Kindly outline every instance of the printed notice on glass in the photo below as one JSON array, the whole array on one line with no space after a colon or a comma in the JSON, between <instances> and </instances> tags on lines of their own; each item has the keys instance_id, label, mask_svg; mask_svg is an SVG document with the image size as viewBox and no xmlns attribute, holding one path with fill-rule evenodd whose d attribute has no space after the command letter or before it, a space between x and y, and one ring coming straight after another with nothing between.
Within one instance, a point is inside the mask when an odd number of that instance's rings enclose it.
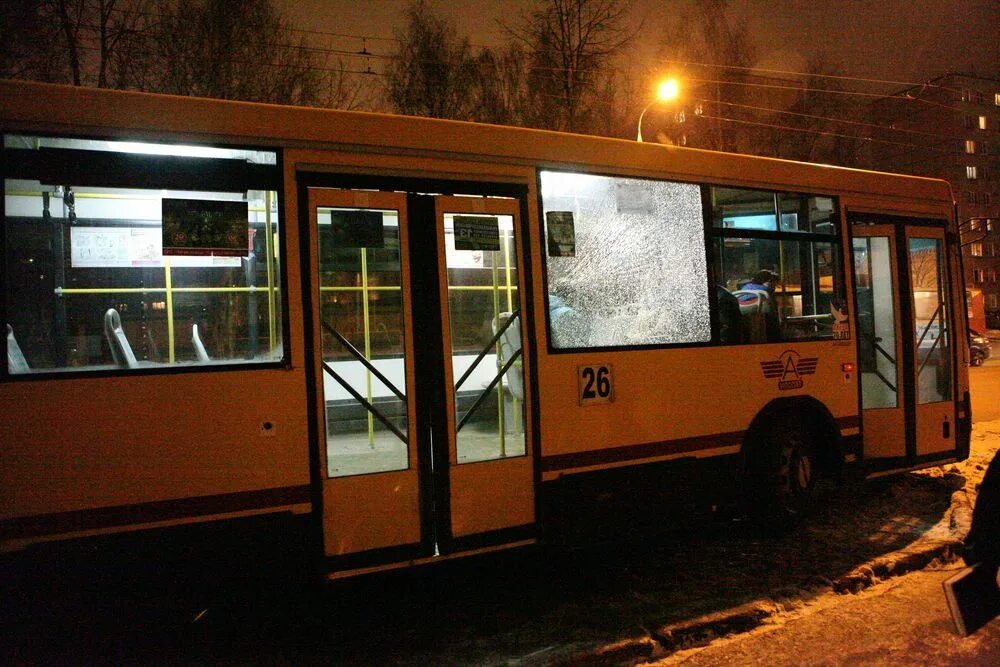
<instances>
[{"instance_id":1,"label":"printed notice on glass","mask_svg":"<svg viewBox=\"0 0 1000 667\"><path fill-rule=\"evenodd\" d=\"M548 242L548 256L553 257L575 257L575 232L573 215L572 211L549 211L545 213Z\"/></svg>"},{"instance_id":2,"label":"printed notice on glass","mask_svg":"<svg viewBox=\"0 0 1000 667\"><path fill-rule=\"evenodd\" d=\"M159 227L70 227L71 267L76 268L134 268L139 267L156 268L165 266L162 250L162 234ZM216 257L184 256L171 258L171 266L176 267L239 267L241 261L239 257Z\"/></svg>"},{"instance_id":3,"label":"printed notice on glass","mask_svg":"<svg viewBox=\"0 0 1000 667\"><path fill-rule=\"evenodd\" d=\"M485 251L500 251L499 230L499 219L494 216L473 216L455 215L453 222L455 250Z\"/></svg>"},{"instance_id":4,"label":"printed notice on glass","mask_svg":"<svg viewBox=\"0 0 1000 667\"><path fill-rule=\"evenodd\" d=\"M381 211L373 210L329 210L333 240L331 248L384 248L384 238L383 215Z\"/></svg>"},{"instance_id":5,"label":"printed notice on glass","mask_svg":"<svg viewBox=\"0 0 1000 667\"><path fill-rule=\"evenodd\" d=\"M242 201L200 200L163 198L162 203L162 255L240 257L249 255L248 202Z\"/></svg>"}]
</instances>

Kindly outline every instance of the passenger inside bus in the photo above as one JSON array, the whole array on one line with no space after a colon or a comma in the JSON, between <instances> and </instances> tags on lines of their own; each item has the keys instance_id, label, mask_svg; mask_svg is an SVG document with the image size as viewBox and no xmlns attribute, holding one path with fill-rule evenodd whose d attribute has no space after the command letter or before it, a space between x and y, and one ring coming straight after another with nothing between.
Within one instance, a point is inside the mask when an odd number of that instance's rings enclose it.
<instances>
[{"instance_id":1,"label":"passenger inside bus","mask_svg":"<svg viewBox=\"0 0 1000 667\"><path fill-rule=\"evenodd\" d=\"M739 344L744 342L744 329L739 299L723 285L717 285L717 297L719 308L719 340L725 344Z\"/></svg>"}]
</instances>

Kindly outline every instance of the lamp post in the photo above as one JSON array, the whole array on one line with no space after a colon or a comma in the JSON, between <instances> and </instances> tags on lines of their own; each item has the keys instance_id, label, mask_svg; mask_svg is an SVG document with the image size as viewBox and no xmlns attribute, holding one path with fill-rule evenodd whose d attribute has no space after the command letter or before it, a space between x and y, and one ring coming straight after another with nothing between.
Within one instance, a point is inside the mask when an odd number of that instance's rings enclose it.
<instances>
[{"instance_id":1,"label":"lamp post","mask_svg":"<svg viewBox=\"0 0 1000 667\"><path fill-rule=\"evenodd\" d=\"M639 118L637 132L637 142L643 142L642 131L642 121L645 114L652 106L658 103L674 101L679 96L680 90L680 85L677 79L671 78L660 82L657 87L657 91L656 98L644 107Z\"/></svg>"}]
</instances>

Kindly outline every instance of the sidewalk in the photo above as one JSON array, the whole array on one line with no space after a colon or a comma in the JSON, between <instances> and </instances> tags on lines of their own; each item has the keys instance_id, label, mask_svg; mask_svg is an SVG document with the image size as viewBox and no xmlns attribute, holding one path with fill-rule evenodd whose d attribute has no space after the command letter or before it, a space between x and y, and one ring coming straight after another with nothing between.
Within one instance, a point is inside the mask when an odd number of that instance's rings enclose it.
<instances>
[{"instance_id":1,"label":"sidewalk","mask_svg":"<svg viewBox=\"0 0 1000 667\"><path fill-rule=\"evenodd\" d=\"M886 665L910 664L951 666L1000 664L1000 620L996 620L969 637L959 637L954 630L942 590L941 583L962 565L956 564L933 567L882 583L858 595L829 597L803 611L782 613L768 619L767 623L747 634L722 639L704 648L677 652L656 664L663 665L681 664L694 667L713 665L822 665L829 664Z\"/></svg>"},{"instance_id":2,"label":"sidewalk","mask_svg":"<svg viewBox=\"0 0 1000 667\"><path fill-rule=\"evenodd\" d=\"M969 460L912 474L935 478L958 474L965 478L964 484L952 493L950 506L941 519L904 547L868 561L807 596L762 598L738 607L650 630L647 634L605 646L591 647L557 657L547 655L549 664L635 664L660 660L669 665L681 659L687 664L799 664L910 662L905 654L889 655L899 641L921 642L923 622L930 624L930 635L961 641L952 628L939 583L952 573L946 570L960 567L961 543L969 528L976 494L986 466L1000 447L1000 420L975 424ZM920 581L917 592L900 592L884 600L879 597L894 590L909 572ZM875 654L861 655L854 649L856 639L869 633ZM1000 655L1000 623L993 622L987 649ZM763 633L774 633L751 649L736 643ZM812 633L817 638L807 653L795 647ZM965 641L952 647L961 655L970 644ZM880 609L884 606L909 612L895 615ZM897 627L909 617L911 623L908 630ZM915 599L921 600L918 606L911 609ZM930 644L924 654L932 655Z\"/></svg>"}]
</instances>

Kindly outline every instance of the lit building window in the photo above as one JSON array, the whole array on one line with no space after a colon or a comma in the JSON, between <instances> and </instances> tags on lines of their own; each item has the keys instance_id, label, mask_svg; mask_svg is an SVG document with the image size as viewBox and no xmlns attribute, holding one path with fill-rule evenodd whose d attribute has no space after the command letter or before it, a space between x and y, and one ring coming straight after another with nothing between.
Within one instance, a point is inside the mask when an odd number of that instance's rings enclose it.
<instances>
[{"instance_id":1,"label":"lit building window","mask_svg":"<svg viewBox=\"0 0 1000 667\"><path fill-rule=\"evenodd\" d=\"M977 166L966 166L966 175L967 179L972 180L977 179Z\"/></svg>"},{"instance_id":2,"label":"lit building window","mask_svg":"<svg viewBox=\"0 0 1000 667\"><path fill-rule=\"evenodd\" d=\"M976 154L976 142L973 140L965 140L965 152L968 154Z\"/></svg>"},{"instance_id":3,"label":"lit building window","mask_svg":"<svg viewBox=\"0 0 1000 667\"><path fill-rule=\"evenodd\" d=\"M997 294L988 294L986 300L986 304L987 308L992 309L996 309L998 300Z\"/></svg>"},{"instance_id":4,"label":"lit building window","mask_svg":"<svg viewBox=\"0 0 1000 667\"><path fill-rule=\"evenodd\" d=\"M980 241L975 243L971 243L969 247L969 254L974 257L983 257L983 245Z\"/></svg>"},{"instance_id":5,"label":"lit building window","mask_svg":"<svg viewBox=\"0 0 1000 667\"><path fill-rule=\"evenodd\" d=\"M977 219L970 219L970 231L978 231L981 227L981 220Z\"/></svg>"},{"instance_id":6,"label":"lit building window","mask_svg":"<svg viewBox=\"0 0 1000 667\"><path fill-rule=\"evenodd\" d=\"M978 284L982 284L984 281L984 270L980 269L973 269L973 279L974 283Z\"/></svg>"},{"instance_id":7,"label":"lit building window","mask_svg":"<svg viewBox=\"0 0 1000 667\"><path fill-rule=\"evenodd\" d=\"M987 129L987 117L981 114L978 118L978 127L983 130Z\"/></svg>"},{"instance_id":8,"label":"lit building window","mask_svg":"<svg viewBox=\"0 0 1000 667\"><path fill-rule=\"evenodd\" d=\"M995 104L996 106L1000 106L1000 92L999 92L995 94Z\"/></svg>"}]
</instances>

